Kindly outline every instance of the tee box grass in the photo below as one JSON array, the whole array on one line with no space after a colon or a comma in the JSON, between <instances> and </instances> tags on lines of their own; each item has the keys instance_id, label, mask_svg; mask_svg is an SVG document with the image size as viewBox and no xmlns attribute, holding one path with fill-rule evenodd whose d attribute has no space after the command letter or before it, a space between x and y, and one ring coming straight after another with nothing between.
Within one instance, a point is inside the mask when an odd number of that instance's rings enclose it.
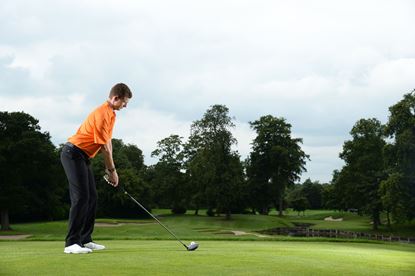
<instances>
[{"instance_id":1,"label":"tee box grass","mask_svg":"<svg viewBox=\"0 0 415 276\"><path fill-rule=\"evenodd\" d=\"M80 255L73 255L63 254L63 241L44 241L0 242L0 275L415 275L415 247L406 245L392 244L346 243L314 242L248 241L202 241L197 251L188 251L175 241L133 240L100 241L107 246L106 250Z\"/></svg>"},{"instance_id":2,"label":"tee box grass","mask_svg":"<svg viewBox=\"0 0 415 276\"><path fill-rule=\"evenodd\" d=\"M407 244L361 241L357 242L319 238L301 238L281 236L257 236L257 231L278 227L290 227L295 222L310 222L317 228L334 227L364 231L371 231L370 219L366 217L323 210L306 212L304 216L299 216L294 212L285 213L285 217L279 217L274 213L268 216L258 215L233 215L231 220L226 220L222 217L195 216L191 213L183 215L171 215L168 210L152 210L186 245L191 241L200 242L200 248L193 252L189 252L152 219L129 220L123 219L98 219L94 233L94 240L107 246L106 250L84 255L68 255L63 253L64 241L67 225L67 221L27 223L12 225L14 231L0 234L28 234L32 236L22 241L0 241L0 275L195 275L367 275L415 275L415 245ZM328 222L323 219L328 216L337 217L341 216L345 219L340 222ZM240 237L233 234L235 230L246 233ZM410 226L408 234L414 233Z\"/></svg>"}]
</instances>

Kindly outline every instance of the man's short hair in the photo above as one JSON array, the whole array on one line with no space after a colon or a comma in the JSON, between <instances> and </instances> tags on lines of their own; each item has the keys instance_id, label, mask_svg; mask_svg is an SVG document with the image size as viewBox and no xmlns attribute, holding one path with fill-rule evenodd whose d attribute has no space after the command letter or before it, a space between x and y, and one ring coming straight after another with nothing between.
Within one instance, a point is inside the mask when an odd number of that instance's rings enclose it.
<instances>
[{"instance_id":1,"label":"man's short hair","mask_svg":"<svg viewBox=\"0 0 415 276\"><path fill-rule=\"evenodd\" d=\"M123 83L118 83L112 87L110 91L109 97L111 98L114 96L116 96L123 99L124 98L132 98L132 93L127 85Z\"/></svg>"}]
</instances>

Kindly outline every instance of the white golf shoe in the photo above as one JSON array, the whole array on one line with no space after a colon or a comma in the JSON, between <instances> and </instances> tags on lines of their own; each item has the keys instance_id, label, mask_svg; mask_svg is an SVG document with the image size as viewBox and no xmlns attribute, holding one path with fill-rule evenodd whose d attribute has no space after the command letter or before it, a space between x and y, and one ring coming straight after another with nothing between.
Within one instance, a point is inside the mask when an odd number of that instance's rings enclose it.
<instances>
[{"instance_id":1,"label":"white golf shoe","mask_svg":"<svg viewBox=\"0 0 415 276\"><path fill-rule=\"evenodd\" d=\"M73 244L73 245L66 247L65 246L64 253L71 254L80 254L91 253L92 251L91 249L82 247L77 244Z\"/></svg>"},{"instance_id":2,"label":"white golf shoe","mask_svg":"<svg viewBox=\"0 0 415 276\"><path fill-rule=\"evenodd\" d=\"M93 242L91 242L84 244L84 247L92 250L101 250L105 249L105 246L98 244L97 244Z\"/></svg>"}]
</instances>

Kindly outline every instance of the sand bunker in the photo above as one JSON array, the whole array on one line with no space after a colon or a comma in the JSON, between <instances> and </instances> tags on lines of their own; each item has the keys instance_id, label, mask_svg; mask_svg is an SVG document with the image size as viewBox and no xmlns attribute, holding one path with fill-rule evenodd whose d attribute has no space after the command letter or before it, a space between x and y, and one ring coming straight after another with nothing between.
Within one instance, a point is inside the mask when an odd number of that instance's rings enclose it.
<instances>
[{"instance_id":1,"label":"sand bunker","mask_svg":"<svg viewBox=\"0 0 415 276\"><path fill-rule=\"evenodd\" d=\"M331 216L327 217L323 220L328 221L343 221L343 218L339 218L335 219Z\"/></svg>"},{"instance_id":2,"label":"sand bunker","mask_svg":"<svg viewBox=\"0 0 415 276\"><path fill-rule=\"evenodd\" d=\"M242 231L232 230L234 231L230 231L236 236L249 235L253 235L258 237L262 237L263 238L268 237L268 236L255 233L250 233Z\"/></svg>"}]
</instances>

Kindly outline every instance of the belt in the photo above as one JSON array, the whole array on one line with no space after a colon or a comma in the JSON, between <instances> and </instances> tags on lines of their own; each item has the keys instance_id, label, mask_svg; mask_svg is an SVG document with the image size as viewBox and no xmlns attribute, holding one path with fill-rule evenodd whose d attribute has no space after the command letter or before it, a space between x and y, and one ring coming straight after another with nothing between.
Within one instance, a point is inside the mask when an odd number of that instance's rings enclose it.
<instances>
[{"instance_id":1,"label":"belt","mask_svg":"<svg viewBox=\"0 0 415 276\"><path fill-rule=\"evenodd\" d=\"M68 141L65 145L77 151L81 154L87 159L89 159L89 156L81 149L73 144L69 142Z\"/></svg>"}]
</instances>

